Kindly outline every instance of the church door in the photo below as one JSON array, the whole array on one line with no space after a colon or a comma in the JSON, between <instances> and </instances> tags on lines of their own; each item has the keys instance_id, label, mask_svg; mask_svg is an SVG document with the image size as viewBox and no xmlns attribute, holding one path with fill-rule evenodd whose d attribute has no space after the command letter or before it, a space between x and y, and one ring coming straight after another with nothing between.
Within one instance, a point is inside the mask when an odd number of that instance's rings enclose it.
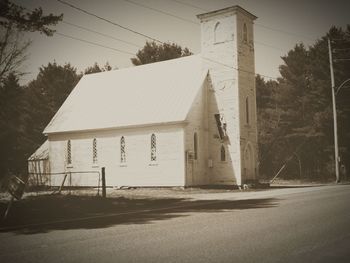
<instances>
[{"instance_id":1,"label":"church door","mask_svg":"<svg viewBox=\"0 0 350 263\"><path fill-rule=\"evenodd\" d=\"M255 169L253 152L252 148L250 144L248 144L245 150L244 155L244 176L243 181L246 180L250 180L255 179Z\"/></svg>"},{"instance_id":2,"label":"church door","mask_svg":"<svg viewBox=\"0 0 350 263\"><path fill-rule=\"evenodd\" d=\"M193 171L194 167L193 153L192 153L188 151L185 152L186 170L186 177L185 182L186 186L194 185L193 184Z\"/></svg>"}]
</instances>

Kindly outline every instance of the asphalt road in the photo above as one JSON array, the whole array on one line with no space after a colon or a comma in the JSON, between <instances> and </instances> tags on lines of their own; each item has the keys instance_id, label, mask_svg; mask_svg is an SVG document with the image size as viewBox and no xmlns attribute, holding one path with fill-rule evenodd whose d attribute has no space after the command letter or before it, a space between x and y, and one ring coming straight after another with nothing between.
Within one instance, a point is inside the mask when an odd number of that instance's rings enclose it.
<instances>
[{"instance_id":1,"label":"asphalt road","mask_svg":"<svg viewBox=\"0 0 350 263\"><path fill-rule=\"evenodd\" d=\"M121 213L110 214L105 217L92 217L72 222L67 221L41 227L43 231L1 230L0 235L0 262L205 262L350 262L350 185L331 186L270 190L257 192L214 194L200 200L159 205L148 209L131 210Z\"/></svg>"}]
</instances>

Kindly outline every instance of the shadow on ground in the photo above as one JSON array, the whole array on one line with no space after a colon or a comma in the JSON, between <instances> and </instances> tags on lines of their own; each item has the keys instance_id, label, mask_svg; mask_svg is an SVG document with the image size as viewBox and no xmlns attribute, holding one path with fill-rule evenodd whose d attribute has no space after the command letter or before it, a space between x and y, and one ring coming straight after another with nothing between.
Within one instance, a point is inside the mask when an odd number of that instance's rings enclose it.
<instances>
[{"instance_id":1,"label":"shadow on ground","mask_svg":"<svg viewBox=\"0 0 350 263\"><path fill-rule=\"evenodd\" d=\"M103 199L98 197L84 196L42 195L27 198L14 203L6 220L0 219L0 232L11 232L19 234L28 234L43 233L55 230L86 229L103 228L120 224L144 224L159 220L164 220L183 216L187 216L191 213L201 212L208 213L215 213L236 210L249 209L268 208L277 206L278 200L273 198L265 199L233 200L192 200L180 198L172 199L152 199L148 198L140 199L128 199L123 197ZM2 217L7 207L7 202L0 202L0 211Z\"/></svg>"}]
</instances>

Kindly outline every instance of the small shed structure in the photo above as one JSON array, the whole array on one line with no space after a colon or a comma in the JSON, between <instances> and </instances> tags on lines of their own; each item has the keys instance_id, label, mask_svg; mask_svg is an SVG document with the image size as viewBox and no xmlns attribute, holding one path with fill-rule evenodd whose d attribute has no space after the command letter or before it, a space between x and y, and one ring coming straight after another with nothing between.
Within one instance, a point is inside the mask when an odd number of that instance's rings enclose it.
<instances>
[{"instance_id":1,"label":"small shed structure","mask_svg":"<svg viewBox=\"0 0 350 263\"><path fill-rule=\"evenodd\" d=\"M29 173L28 181L29 185L50 185L50 179L49 172L50 174L49 155L49 142L47 139L28 159L28 175Z\"/></svg>"}]
</instances>

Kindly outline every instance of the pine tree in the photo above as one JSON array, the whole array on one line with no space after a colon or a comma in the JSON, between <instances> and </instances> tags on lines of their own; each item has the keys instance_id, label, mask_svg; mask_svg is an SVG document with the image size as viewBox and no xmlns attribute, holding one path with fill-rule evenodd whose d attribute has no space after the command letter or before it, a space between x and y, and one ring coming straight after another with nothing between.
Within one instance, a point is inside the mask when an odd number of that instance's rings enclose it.
<instances>
[{"instance_id":1,"label":"pine tree","mask_svg":"<svg viewBox=\"0 0 350 263\"><path fill-rule=\"evenodd\" d=\"M280 111L278 125L273 131L271 137L267 136L273 111L268 105L269 98L268 85L257 78L257 87L262 86L261 97L258 101L258 111L260 119L259 143L262 153L268 156L266 161L262 160L261 167L266 169L261 169L262 172L272 174L278 170L286 160L290 160L285 171L284 176L294 177L299 176L300 167L296 167L296 163L300 164L302 176L308 179L333 179L334 167L333 122L329 62L327 41L329 37L338 41L334 41L334 57L341 56L350 57L350 41L346 40L349 35L349 25L346 31L334 27L330 29L329 33L307 49L303 44L298 44L283 57L284 64L280 66L281 77L278 81L275 95L277 107ZM349 168L350 120L349 90L343 90L341 96L337 96L338 123L341 153L346 164ZM350 64L348 60L334 62L336 87L350 77ZM273 153L272 158L268 153Z\"/></svg>"},{"instance_id":2,"label":"pine tree","mask_svg":"<svg viewBox=\"0 0 350 263\"><path fill-rule=\"evenodd\" d=\"M184 48L174 43L168 43L158 44L154 42L146 42L145 46L140 50L137 53L135 58L131 58L132 63L137 66L138 65L146 64L161 61L192 55L192 52L188 48Z\"/></svg>"},{"instance_id":3,"label":"pine tree","mask_svg":"<svg viewBox=\"0 0 350 263\"><path fill-rule=\"evenodd\" d=\"M23 108L23 89L19 84L18 79L15 74L9 74L0 85L0 104L2 109L0 112L0 141L1 145L0 150L0 176L11 173L14 174L18 174L23 166L21 163L22 149L20 144L23 133L23 129L21 121L21 116Z\"/></svg>"}]
</instances>

